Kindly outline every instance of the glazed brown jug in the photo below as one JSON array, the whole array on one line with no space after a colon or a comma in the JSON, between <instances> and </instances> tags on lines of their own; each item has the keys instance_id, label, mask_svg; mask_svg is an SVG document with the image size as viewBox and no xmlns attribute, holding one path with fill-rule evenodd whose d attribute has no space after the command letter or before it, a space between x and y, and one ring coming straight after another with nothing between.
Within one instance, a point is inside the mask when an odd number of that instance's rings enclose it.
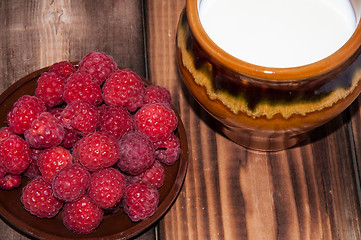
<instances>
[{"instance_id":1,"label":"glazed brown jug","mask_svg":"<svg viewBox=\"0 0 361 240\"><path fill-rule=\"evenodd\" d=\"M187 0L185 8L180 17L177 32L176 42L178 67L184 82L187 88L202 107L221 123L223 133L231 140L248 148L271 151L285 149L295 145L304 139L308 132L332 119L346 109L355 99L361 91L361 57L359 57L361 50L361 26L360 22L361 8L361 0L351 0L351 4L355 14L357 26L352 36L338 51L319 61L299 67L281 68L265 67L245 62L231 55L223 50L212 41L203 28L198 14L199 0Z\"/></svg>"}]
</instances>

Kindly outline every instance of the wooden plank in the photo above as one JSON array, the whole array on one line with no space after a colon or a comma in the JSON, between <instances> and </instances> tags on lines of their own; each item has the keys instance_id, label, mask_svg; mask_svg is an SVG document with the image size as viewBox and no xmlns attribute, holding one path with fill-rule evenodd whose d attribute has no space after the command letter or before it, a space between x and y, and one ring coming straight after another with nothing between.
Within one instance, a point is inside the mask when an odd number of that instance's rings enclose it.
<instances>
[{"instance_id":1,"label":"wooden plank","mask_svg":"<svg viewBox=\"0 0 361 240\"><path fill-rule=\"evenodd\" d=\"M93 51L102 51L113 56L118 65L124 68L130 68L143 76L145 75L144 41L143 30L143 14L141 1L128 0L118 1L72 1L68 0L58 1L2 1L0 7L1 33L1 55L0 62L2 79L6 79L6 85L2 87L2 91L12 83L21 77L37 69L44 67L61 60L78 61L87 53Z\"/></svg>"},{"instance_id":2,"label":"wooden plank","mask_svg":"<svg viewBox=\"0 0 361 240\"><path fill-rule=\"evenodd\" d=\"M19 1L0 1L0 23L1 27L0 36L1 41L0 42L0 79L1 77L0 89L1 93L9 86L18 79L40 67L40 58L37 56L40 48L38 38L38 32L35 26L35 21L38 7L35 2L25 1L27 2Z\"/></svg>"},{"instance_id":3,"label":"wooden plank","mask_svg":"<svg viewBox=\"0 0 361 240\"><path fill-rule=\"evenodd\" d=\"M193 99L186 89L177 70L175 59L175 28L180 14L185 4L185 0L164 1L160 0L145 1L149 75L152 81L169 89L173 96L173 100L187 131L189 146L189 167L183 188L173 207L162 220L160 226L160 239L167 239L360 239L360 207L357 193L359 187L355 178L355 170L354 166L355 156L346 113L313 132L307 141L296 147L288 150L270 153L248 150L231 142L218 132L216 123Z\"/></svg>"}]
</instances>

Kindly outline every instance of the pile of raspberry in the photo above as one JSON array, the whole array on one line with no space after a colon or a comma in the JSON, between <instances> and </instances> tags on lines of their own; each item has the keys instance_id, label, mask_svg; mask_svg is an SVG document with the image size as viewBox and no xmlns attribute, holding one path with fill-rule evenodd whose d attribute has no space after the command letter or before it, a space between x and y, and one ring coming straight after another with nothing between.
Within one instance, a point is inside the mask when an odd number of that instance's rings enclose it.
<instances>
[{"instance_id":1,"label":"pile of raspberry","mask_svg":"<svg viewBox=\"0 0 361 240\"><path fill-rule=\"evenodd\" d=\"M23 187L20 201L27 211L40 218L52 218L62 213L63 224L70 230L80 234L88 234L94 231L101 223L105 214L112 214L122 210L134 222L145 220L154 214L157 209L159 201L158 189L162 187L165 176L165 165L173 165L180 157L180 143L175 133L178 123L177 116L172 109L171 96L167 89L156 85L145 86L141 78L134 72L128 69L119 69L112 57L101 52L92 52L81 59L77 67L66 61L57 62L38 78L34 96L24 95L15 102L7 116L7 126L0 129L0 188L6 190L21 187L22 176L28 178L27 184Z\"/></svg>"}]
</instances>

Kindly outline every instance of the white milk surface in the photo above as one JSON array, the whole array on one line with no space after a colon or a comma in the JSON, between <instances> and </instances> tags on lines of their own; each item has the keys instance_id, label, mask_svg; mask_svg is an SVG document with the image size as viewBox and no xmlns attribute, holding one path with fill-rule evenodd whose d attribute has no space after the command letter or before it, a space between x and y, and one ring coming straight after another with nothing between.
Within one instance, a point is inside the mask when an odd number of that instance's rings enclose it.
<instances>
[{"instance_id":1,"label":"white milk surface","mask_svg":"<svg viewBox=\"0 0 361 240\"><path fill-rule=\"evenodd\" d=\"M198 5L199 14L202 25L209 36L218 46L235 57L250 63L263 66L280 68L301 66L318 61L332 54L345 44L356 28L356 19L349 0L199 0Z\"/></svg>"}]
</instances>

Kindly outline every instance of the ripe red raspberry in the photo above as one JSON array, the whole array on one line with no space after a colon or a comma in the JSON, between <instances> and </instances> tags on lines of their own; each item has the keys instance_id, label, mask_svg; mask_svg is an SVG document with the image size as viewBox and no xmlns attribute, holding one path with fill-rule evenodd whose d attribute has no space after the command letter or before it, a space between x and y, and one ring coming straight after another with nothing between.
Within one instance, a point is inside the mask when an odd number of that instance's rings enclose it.
<instances>
[{"instance_id":1,"label":"ripe red raspberry","mask_svg":"<svg viewBox=\"0 0 361 240\"><path fill-rule=\"evenodd\" d=\"M78 100L88 101L90 103L94 105L99 105L103 101L102 96L101 87L94 81L89 73L83 72L76 72L68 78L66 83L64 89L63 97L65 102L69 104L71 102Z\"/></svg>"},{"instance_id":2,"label":"ripe red raspberry","mask_svg":"<svg viewBox=\"0 0 361 240\"><path fill-rule=\"evenodd\" d=\"M156 211L158 207L159 199L159 194L157 189L153 186L147 182L141 181L129 184L126 188L122 203L124 212L127 214L132 221L137 222L141 220L145 220L152 216Z\"/></svg>"},{"instance_id":3,"label":"ripe red raspberry","mask_svg":"<svg viewBox=\"0 0 361 240\"><path fill-rule=\"evenodd\" d=\"M95 131L98 126L99 122L99 116L97 108L93 105L88 102L84 101L75 101L70 103L69 103L61 113L61 121L66 129L72 130L76 132L81 135L86 135Z\"/></svg>"},{"instance_id":4,"label":"ripe red raspberry","mask_svg":"<svg viewBox=\"0 0 361 240\"><path fill-rule=\"evenodd\" d=\"M88 234L94 231L100 224L103 219L104 213L102 209L92 202L88 196L86 194L81 198L73 202L65 203L63 213L63 224L70 230L75 232L79 234Z\"/></svg>"},{"instance_id":5,"label":"ripe red raspberry","mask_svg":"<svg viewBox=\"0 0 361 240\"><path fill-rule=\"evenodd\" d=\"M85 194L87 189L89 185L90 174L88 170L87 170L82 166L78 164L74 164L66 167L60 170L54 177L52 183L53 193L55 197L66 202L71 202L79 199Z\"/></svg>"},{"instance_id":6,"label":"ripe red raspberry","mask_svg":"<svg viewBox=\"0 0 361 240\"><path fill-rule=\"evenodd\" d=\"M103 105L99 108L101 108L100 113L100 131L107 133L111 135L115 138L118 139L126 133L131 131L132 129L133 131L133 121L131 115L128 111L128 110L123 107L112 106L104 105Z\"/></svg>"},{"instance_id":7,"label":"ripe red raspberry","mask_svg":"<svg viewBox=\"0 0 361 240\"><path fill-rule=\"evenodd\" d=\"M102 89L103 91L103 98L105 102L109 105L118 106L123 106L127 108L130 112L136 111L139 107L143 105L143 100L145 92L145 87L140 77L134 72L128 69L121 69L123 70L118 70L111 75L109 77L105 82Z\"/></svg>"},{"instance_id":8,"label":"ripe red raspberry","mask_svg":"<svg viewBox=\"0 0 361 240\"><path fill-rule=\"evenodd\" d=\"M87 72L87 73L91 74L93 79L100 85L105 81L107 77L117 69L117 65L112 57L101 52L92 52L83 57L82 59L79 63L79 71Z\"/></svg>"},{"instance_id":9,"label":"ripe red raspberry","mask_svg":"<svg viewBox=\"0 0 361 240\"><path fill-rule=\"evenodd\" d=\"M75 144L81 137L75 130L72 130L65 128L64 129L65 134L62 142L61 145L62 146L69 149L73 147ZM61 121L61 112L64 110L61 108L53 108L49 110L50 113L60 121Z\"/></svg>"},{"instance_id":10,"label":"ripe red raspberry","mask_svg":"<svg viewBox=\"0 0 361 240\"><path fill-rule=\"evenodd\" d=\"M48 112L43 112L33 121L29 129L24 132L24 136L26 141L31 147L38 148L47 148L58 145L62 142L65 135L64 127L58 119L53 116Z\"/></svg>"},{"instance_id":11,"label":"ripe red raspberry","mask_svg":"<svg viewBox=\"0 0 361 240\"><path fill-rule=\"evenodd\" d=\"M42 100L47 108L51 108L57 105L59 105L63 103L63 91L65 83L65 78L61 77L54 73L46 72L41 75L37 81L37 86L35 90L35 96L36 96Z\"/></svg>"},{"instance_id":12,"label":"ripe red raspberry","mask_svg":"<svg viewBox=\"0 0 361 240\"><path fill-rule=\"evenodd\" d=\"M21 183L21 175L19 174L13 174L9 173L4 176L4 177L0 179L0 189L9 190L19 187Z\"/></svg>"},{"instance_id":13,"label":"ripe red raspberry","mask_svg":"<svg viewBox=\"0 0 361 240\"><path fill-rule=\"evenodd\" d=\"M171 95L168 89L167 89L163 87L154 85L151 85L147 87L145 91L145 95L143 101L144 104L153 103L161 103L166 104L170 107L172 106L172 102Z\"/></svg>"},{"instance_id":14,"label":"ripe red raspberry","mask_svg":"<svg viewBox=\"0 0 361 240\"><path fill-rule=\"evenodd\" d=\"M14 131L13 133L12 130L8 127L4 127L0 128L0 141L1 141L13 135L15 135Z\"/></svg>"},{"instance_id":15,"label":"ripe red raspberry","mask_svg":"<svg viewBox=\"0 0 361 240\"><path fill-rule=\"evenodd\" d=\"M61 112L65 109L57 107L56 108L52 108L47 111L50 113L56 118L60 121L61 121Z\"/></svg>"},{"instance_id":16,"label":"ripe red raspberry","mask_svg":"<svg viewBox=\"0 0 361 240\"><path fill-rule=\"evenodd\" d=\"M122 136L119 142L119 149L120 155L119 160L117 164L120 169L125 172L131 175L138 175L143 172L147 169L152 166L155 160L155 151L154 146L152 142L148 137L143 134L139 132L130 132Z\"/></svg>"},{"instance_id":17,"label":"ripe red raspberry","mask_svg":"<svg viewBox=\"0 0 361 240\"><path fill-rule=\"evenodd\" d=\"M65 129L65 134L62 144L61 142L61 146L65 147L65 148L69 149L73 148L77 141L79 141L81 139L81 135L80 135L74 131L67 129Z\"/></svg>"},{"instance_id":18,"label":"ripe red raspberry","mask_svg":"<svg viewBox=\"0 0 361 240\"><path fill-rule=\"evenodd\" d=\"M169 137L164 140L159 141L154 143L154 144L156 151L156 159L161 162L167 165L173 165L179 158L181 153L181 149L179 140L174 134L170 134Z\"/></svg>"},{"instance_id":19,"label":"ripe red raspberry","mask_svg":"<svg viewBox=\"0 0 361 240\"><path fill-rule=\"evenodd\" d=\"M136 130L142 132L150 138L153 142L160 141L167 138L177 127L178 121L177 117L173 110L165 105L160 103L150 103L152 104L147 104L140 108L135 115L134 120L134 126Z\"/></svg>"},{"instance_id":20,"label":"ripe red raspberry","mask_svg":"<svg viewBox=\"0 0 361 240\"><path fill-rule=\"evenodd\" d=\"M16 135L12 135L5 139L0 142L0 164L6 171L6 172L14 174L18 174L22 173L26 169L27 169L31 161L30 156L30 148L28 144L20 137Z\"/></svg>"},{"instance_id":21,"label":"ripe red raspberry","mask_svg":"<svg viewBox=\"0 0 361 240\"><path fill-rule=\"evenodd\" d=\"M76 72L76 69L70 62L66 61L63 61L55 63L54 64L50 66L48 72L52 72L66 79L72 74Z\"/></svg>"},{"instance_id":22,"label":"ripe red raspberry","mask_svg":"<svg viewBox=\"0 0 361 240\"><path fill-rule=\"evenodd\" d=\"M118 203L119 203L124 193L126 184L124 175L119 171L114 168L106 168L93 173L91 177L88 191L88 195L92 201L100 207L104 209L112 208Z\"/></svg>"},{"instance_id":23,"label":"ripe red raspberry","mask_svg":"<svg viewBox=\"0 0 361 240\"><path fill-rule=\"evenodd\" d=\"M91 171L96 171L96 170L109 167L115 164L119 158L118 142L113 137L101 132L95 132L84 137L77 142L74 148L73 154L76 161L77 161Z\"/></svg>"},{"instance_id":24,"label":"ripe red raspberry","mask_svg":"<svg viewBox=\"0 0 361 240\"><path fill-rule=\"evenodd\" d=\"M54 197L51 185L45 181L40 177L39 178L35 178L30 181L23 189L21 197L21 201L24 206L24 208L32 214L40 218L51 218L55 217L63 206L63 201L59 200Z\"/></svg>"},{"instance_id":25,"label":"ripe red raspberry","mask_svg":"<svg viewBox=\"0 0 361 240\"><path fill-rule=\"evenodd\" d=\"M155 161L153 165L148 169L144 172L137 176L136 177L137 179L148 182L149 183L159 189L160 188L162 187L165 179L165 170L163 166L159 161Z\"/></svg>"},{"instance_id":26,"label":"ripe red raspberry","mask_svg":"<svg viewBox=\"0 0 361 240\"><path fill-rule=\"evenodd\" d=\"M28 179L32 179L38 176L41 176L38 165L38 160L40 156L43 151L43 149L38 149L30 148L30 157L31 161L29 167L23 172L23 176L27 177Z\"/></svg>"},{"instance_id":27,"label":"ripe red raspberry","mask_svg":"<svg viewBox=\"0 0 361 240\"><path fill-rule=\"evenodd\" d=\"M43 101L37 97L28 95L24 95L17 100L14 104L12 108L8 113L7 118L7 122L12 131L17 134L23 134L30 126L33 120L37 118L42 112L46 111L46 109Z\"/></svg>"},{"instance_id":28,"label":"ripe red raspberry","mask_svg":"<svg viewBox=\"0 0 361 240\"><path fill-rule=\"evenodd\" d=\"M44 180L50 183L51 183L56 173L58 172L65 167L71 165L73 161L72 160L72 155L69 150L66 149L60 146L56 146L44 150L41 154L38 160L39 171L40 171L42 176Z\"/></svg>"}]
</instances>

